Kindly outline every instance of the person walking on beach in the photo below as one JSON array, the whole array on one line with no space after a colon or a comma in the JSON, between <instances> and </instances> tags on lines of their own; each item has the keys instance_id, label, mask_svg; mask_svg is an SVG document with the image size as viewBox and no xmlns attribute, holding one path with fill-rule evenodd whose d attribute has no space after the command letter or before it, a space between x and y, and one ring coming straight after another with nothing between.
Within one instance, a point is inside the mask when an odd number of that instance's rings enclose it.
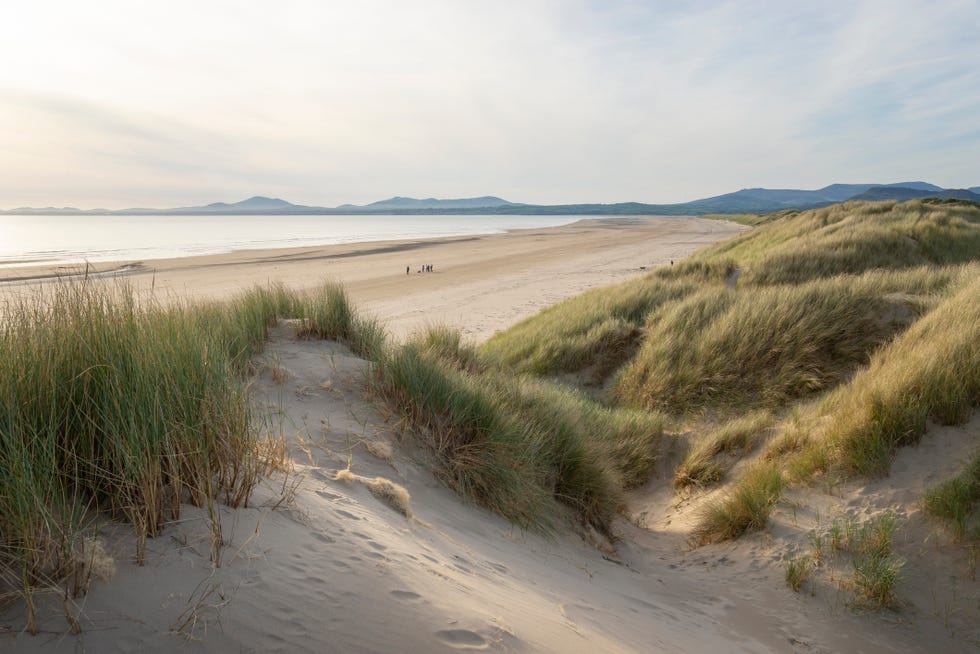
<instances>
[{"instance_id":1,"label":"person walking on beach","mask_svg":"<svg viewBox=\"0 0 980 654\"><path fill-rule=\"evenodd\" d=\"M406 274L407 276L410 272L410 266L406 266Z\"/></svg>"}]
</instances>

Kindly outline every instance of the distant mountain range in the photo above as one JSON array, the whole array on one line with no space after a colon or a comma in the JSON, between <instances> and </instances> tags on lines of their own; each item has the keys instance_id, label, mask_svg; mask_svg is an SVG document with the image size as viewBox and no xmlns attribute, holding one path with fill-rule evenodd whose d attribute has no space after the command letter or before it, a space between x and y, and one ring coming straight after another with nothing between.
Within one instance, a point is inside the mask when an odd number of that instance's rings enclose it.
<instances>
[{"instance_id":1,"label":"distant mountain range","mask_svg":"<svg viewBox=\"0 0 980 654\"><path fill-rule=\"evenodd\" d=\"M453 199L442 200L434 198L419 199L397 196L392 198L362 206L347 204L337 207L337 209L350 210L380 210L384 211L397 210L432 209L465 209L498 207L515 204L494 196L486 196L475 198Z\"/></svg>"},{"instance_id":2,"label":"distant mountain range","mask_svg":"<svg viewBox=\"0 0 980 654\"><path fill-rule=\"evenodd\" d=\"M303 215L370 214L411 214L610 215L700 215L712 213L765 213L787 209L809 209L851 200L894 200L903 201L919 198L953 199L980 202L980 186L963 189L947 189L925 182L904 182L892 184L834 184L815 190L752 188L684 203L666 204L629 203L599 204L535 205L510 202L494 196L454 199L396 197L364 205L343 204L337 208L297 205L281 199L257 196L235 203L218 202L205 205L165 209L135 208L121 210L62 208L47 207L39 208L24 207L0 212L0 214L38 215Z\"/></svg>"}]
</instances>

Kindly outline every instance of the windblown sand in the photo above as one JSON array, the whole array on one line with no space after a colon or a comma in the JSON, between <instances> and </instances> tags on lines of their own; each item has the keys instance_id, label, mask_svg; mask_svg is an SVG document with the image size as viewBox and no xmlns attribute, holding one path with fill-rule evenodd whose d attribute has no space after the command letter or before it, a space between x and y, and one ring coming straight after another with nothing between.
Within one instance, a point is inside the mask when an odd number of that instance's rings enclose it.
<instances>
[{"instance_id":1,"label":"windblown sand","mask_svg":"<svg viewBox=\"0 0 980 654\"><path fill-rule=\"evenodd\" d=\"M215 568L206 511L185 506L183 518L147 545L147 565L135 566L129 528L107 523L99 539L116 566L111 580L93 580L89 594L78 601L82 634L68 635L58 594L40 598L42 632L34 637L18 633L25 621L16 601L0 604L0 650L23 652L444 652L474 650L515 652L966 652L978 642L977 583L966 578L956 549L910 506L923 484L947 474L963 459L962 442L975 441L980 422L932 432L918 449L900 453L890 480L820 492L780 506L770 529L733 543L690 550L685 538L691 499L673 496L668 475L636 493L615 544L597 543L571 529L551 538L524 532L441 487L395 416L375 404L366 387L367 364L336 343L294 340L289 324L280 325L256 363L254 402L268 432L286 436L293 467L261 483L248 509L221 509L221 566ZM663 265L740 228L694 219L646 219L630 225L617 221L467 240L359 248L236 254L193 261L154 262L156 290L195 297L220 296L266 278L311 286L328 274L343 280L358 303L385 319L396 336L427 320L451 322L480 339L562 297L638 274L641 266ZM899 503L911 522L901 552L945 574L914 574L899 591L907 603L900 611L872 614L851 610L841 589L819 586L795 595L784 583L785 560L808 544L798 534L841 513L872 514ZM135 283L153 283L151 270L132 275ZM434 273L415 273L426 262L435 265ZM9 288L30 293L33 282Z\"/></svg>"}]
</instances>

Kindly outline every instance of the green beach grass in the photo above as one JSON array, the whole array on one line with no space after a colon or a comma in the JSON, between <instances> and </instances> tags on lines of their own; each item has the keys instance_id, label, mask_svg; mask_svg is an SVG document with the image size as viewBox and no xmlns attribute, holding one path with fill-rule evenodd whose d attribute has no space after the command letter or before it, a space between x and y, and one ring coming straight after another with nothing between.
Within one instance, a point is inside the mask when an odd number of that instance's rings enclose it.
<instances>
[{"instance_id":1,"label":"green beach grass","mask_svg":"<svg viewBox=\"0 0 980 654\"><path fill-rule=\"evenodd\" d=\"M434 472L449 487L520 526L549 533L573 520L614 540L614 524L632 489L647 483L682 431L691 448L670 477L679 488L728 483L719 500L709 503L690 537L695 546L730 539L764 527L786 483L806 483L818 476L887 475L894 448L917 442L931 421L950 424L966 422L980 402L980 208L969 203L856 203L750 219L753 229L643 277L564 301L476 346L451 329L433 325L401 344L388 342L381 324L356 312L343 289L330 283L305 294L274 286L248 290L229 302L158 305L127 289L85 282L59 285L45 298L7 302L0 334L0 597L21 597L28 608L28 630L35 629L33 595L38 589L60 587L69 595L94 514L130 522L136 535L137 559L143 559L146 541L179 516L181 504L243 506L259 478L278 463L250 405L247 384L251 361L278 318L294 318L297 338L339 339L373 364L370 385L430 454ZM952 481L925 500L929 509L962 525L975 511L975 480ZM878 606L892 602L891 588L867 587L865 595ZM754 456L741 475L730 478L738 459Z\"/></svg>"},{"instance_id":2,"label":"green beach grass","mask_svg":"<svg viewBox=\"0 0 980 654\"><path fill-rule=\"evenodd\" d=\"M157 535L166 522L179 518L181 503L210 506L217 500L234 507L246 504L258 478L280 463L258 427L245 386L251 356L261 349L269 327L280 316L300 316L300 335L343 340L360 352L374 352L383 336L376 323L358 320L341 288L329 284L309 294L292 293L279 286L251 289L230 302L162 305L141 299L129 288L83 282L58 284L44 297L9 301L3 309L0 331L0 596L21 595L28 609L28 631L35 631L33 592L64 583L66 596L80 591L76 571L81 567L89 524L99 512L133 525L138 562L144 561L146 539ZM73 629L77 627L66 605L66 617Z\"/></svg>"},{"instance_id":3,"label":"green beach grass","mask_svg":"<svg viewBox=\"0 0 980 654\"><path fill-rule=\"evenodd\" d=\"M738 458L748 455L757 440L765 444L762 457L799 482L819 476L886 475L894 448L916 442L931 420L942 423L963 423L980 403L980 208L971 202L850 203L809 211L789 211L738 220L755 228L702 250L677 265L655 270L636 280L587 293L557 305L497 335L476 350L483 367L537 376L544 381L564 379L572 372L592 386L606 389L600 400L609 407L664 415L666 428L689 433L691 447L673 475L679 487L718 484ZM745 521L743 509L730 502L718 504L698 529L696 541L707 542L741 533L741 527L721 529L708 525L727 510L734 525ZM750 445L725 445L727 438L761 415L773 428L757 429ZM759 484L735 479L734 495ZM779 495L776 483L762 485Z\"/></svg>"}]
</instances>

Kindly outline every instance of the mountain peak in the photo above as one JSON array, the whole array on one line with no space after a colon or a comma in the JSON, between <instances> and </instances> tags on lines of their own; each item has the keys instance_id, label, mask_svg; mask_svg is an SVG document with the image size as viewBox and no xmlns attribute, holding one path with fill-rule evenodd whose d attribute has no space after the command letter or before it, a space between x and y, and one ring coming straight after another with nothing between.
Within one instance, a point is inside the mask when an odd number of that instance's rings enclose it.
<instances>
[{"instance_id":1,"label":"mountain peak","mask_svg":"<svg viewBox=\"0 0 980 654\"><path fill-rule=\"evenodd\" d=\"M233 206L250 207L260 207L264 208L269 207L287 207L296 206L289 202L279 198L271 198L263 196L254 196L234 204Z\"/></svg>"},{"instance_id":2,"label":"mountain peak","mask_svg":"<svg viewBox=\"0 0 980 654\"><path fill-rule=\"evenodd\" d=\"M365 205L365 208L376 209L444 209L483 208L503 206L513 204L496 196L485 196L474 198L446 199L428 198L420 199L400 196L397 196L384 200Z\"/></svg>"},{"instance_id":3,"label":"mountain peak","mask_svg":"<svg viewBox=\"0 0 980 654\"><path fill-rule=\"evenodd\" d=\"M253 196L247 199L233 203L217 202L206 205L202 208L212 210L232 210L236 209L259 210L271 210L282 209L296 206L289 202L278 198L271 198L263 196Z\"/></svg>"}]
</instances>

